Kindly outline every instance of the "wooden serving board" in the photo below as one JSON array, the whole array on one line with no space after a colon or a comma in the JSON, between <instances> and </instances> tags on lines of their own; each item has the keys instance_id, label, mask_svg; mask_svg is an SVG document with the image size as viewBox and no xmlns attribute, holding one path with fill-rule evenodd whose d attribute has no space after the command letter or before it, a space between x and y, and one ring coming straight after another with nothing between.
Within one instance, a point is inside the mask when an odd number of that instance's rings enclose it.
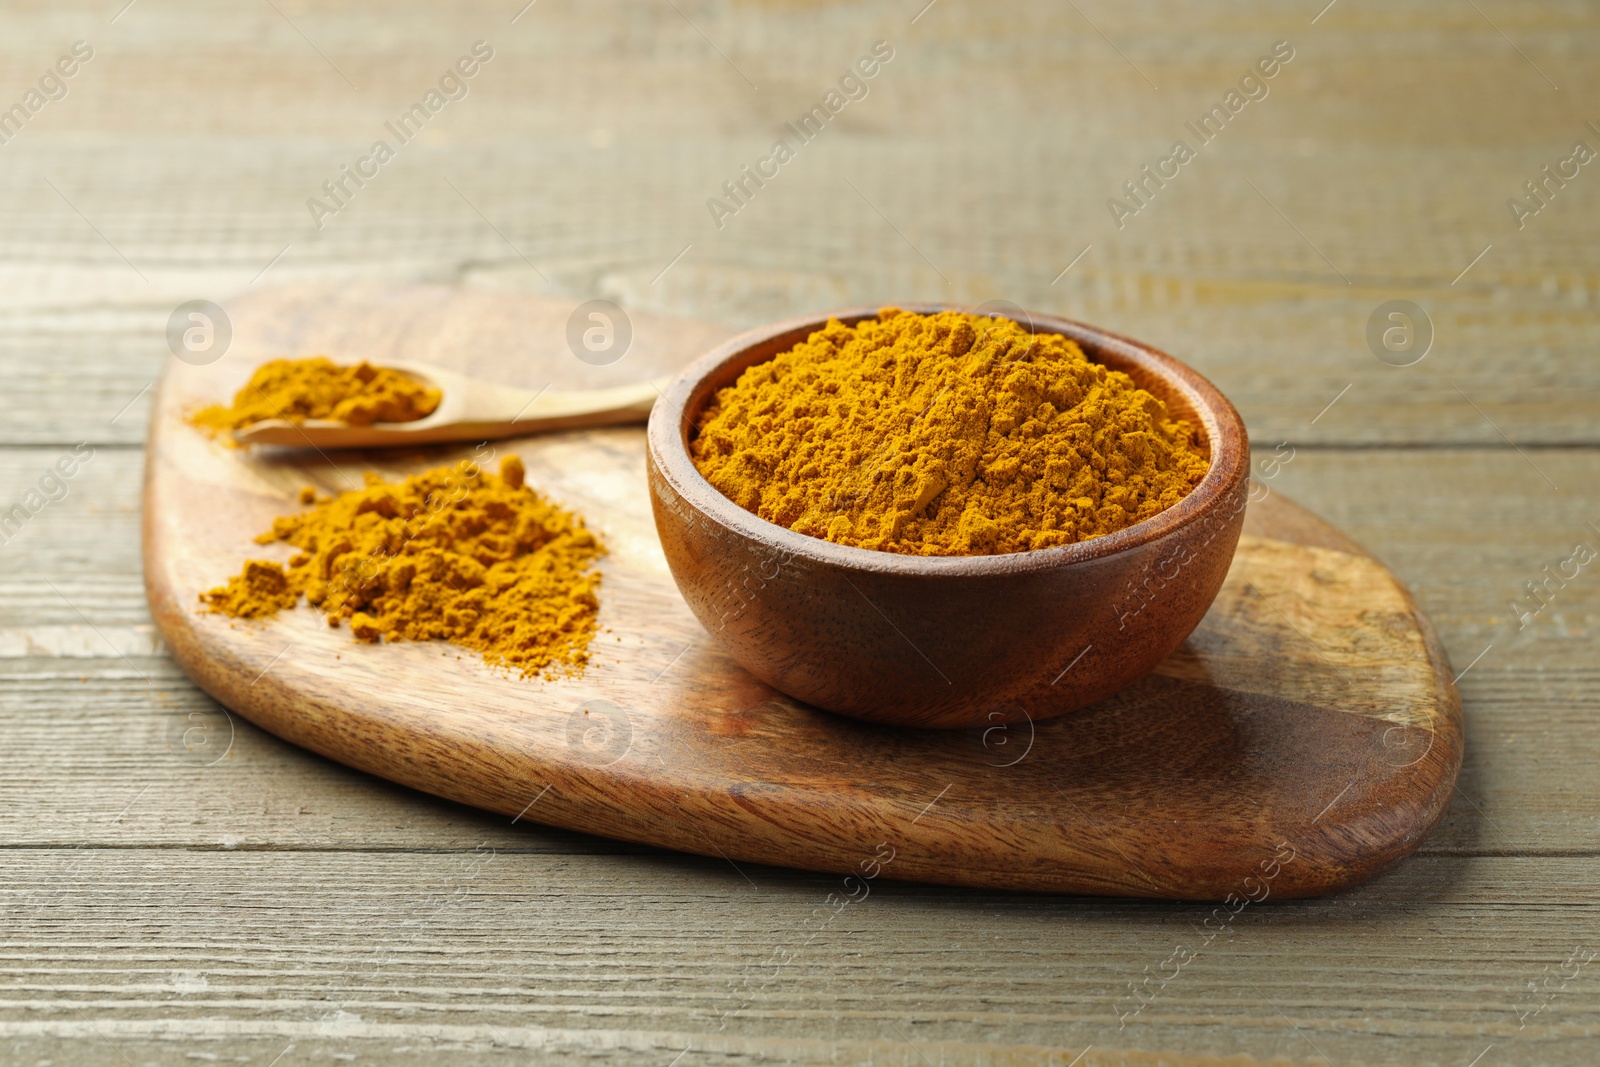
<instances>
[{"instance_id":1,"label":"wooden serving board","mask_svg":"<svg viewBox=\"0 0 1600 1067\"><path fill-rule=\"evenodd\" d=\"M609 545L592 666L579 678L528 681L488 669L475 655L440 642L362 646L305 606L257 624L202 613L196 595L235 574L245 558L287 554L252 542L308 483L327 493L355 486L368 468L394 478L473 454L472 446L401 453L247 453L212 442L183 423L186 410L230 396L259 361L286 354L423 361L528 388L612 385L669 372L732 332L711 324L636 315L630 352L606 368L579 362L564 341L571 303L417 287L362 290L288 289L257 293L230 305L235 337L226 357L203 368L171 361L152 415L145 494L144 566L152 611L170 650L192 678L229 708L293 743L398 783L518 818L711 856L851 874L847 892L874 878L1123 896L1252 900L1320 894L1363 881L1413 851L1447 808L1462 756L1461 709L1448 664L1427 620L1392 574L1338 531L1272 492L1253 505L1229 580L1199 630L1152 675L1120 695L1064 719L958 732L915 732L872 726L797 705L754 679L721 653L679 597L655 537L646 495L642 427L596 430L493 443L498 455L520 454L531 482L584 515Z\"/></svg>"}]
</instances>

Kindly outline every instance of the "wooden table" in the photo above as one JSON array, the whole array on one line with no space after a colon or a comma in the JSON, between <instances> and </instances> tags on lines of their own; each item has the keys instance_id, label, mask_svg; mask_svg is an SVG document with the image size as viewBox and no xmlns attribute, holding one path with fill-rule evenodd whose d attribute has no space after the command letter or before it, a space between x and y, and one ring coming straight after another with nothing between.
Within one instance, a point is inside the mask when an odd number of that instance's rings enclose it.
<instances>
[{"instance_id":1,"label":"wooden table","mask_svg":"<svg viewBox=\"0 0 1600 1067\"><path fill-rule=\"evenodd\" d=\"M1599 164L1579 165L1519 227L1506 202L1583 140L1600 149L1600 12L1574 4L1425 0L1396 9L1367 0L1056 5L659 3L248 4L9 4L0 15L0 107L23 96L81 38L94 52L0 149L0 507L39 505L0 545L1 1062L20 1064L614 1062L1078 1063L1588 1064L1600 1043L1595 763L1600 576L1592 563L1536 601L1524 589L1600 538ZM1198 366L1237 402L1255 437L1258 476L1339 524L1407 578L1462 672L1469 751L1452 811L1415 858L1364 888L1325 900L1253 905L1175 975L1172 962L1210 908L882 884L809 944L789 943L834 879L681 856L520 824L432 800L309 756L239 721L227 759L200 766L173 740L192 717L227 723L154 642L138 571L138 499L146 409L174 307L276 282L443 281L484 290L544 293L749 324L821 307L876 301L1001 299L1098 323L1151 341ZM494 57L317 230L307 204L480 39ZM719 229L707 205L881 39L894 58ZM1426 358L1376 357L1366 338L1375 311L1393 299L1421 305L1434 333ZM1281 40L1294 54L1208 144L1188 130ZM1121 189L1182 139L1196 152L1136 203ZM78 449L70 480L46 475Z\"/></svg>"}]
</instances>

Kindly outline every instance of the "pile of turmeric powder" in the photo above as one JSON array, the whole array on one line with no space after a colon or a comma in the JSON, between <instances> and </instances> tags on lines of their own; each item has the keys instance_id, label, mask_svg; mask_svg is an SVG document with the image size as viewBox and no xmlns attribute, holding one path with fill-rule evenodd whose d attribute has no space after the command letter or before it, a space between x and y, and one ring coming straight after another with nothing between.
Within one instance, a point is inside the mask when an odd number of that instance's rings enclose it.
<instances>
[{"instance_id":1,"label":"pile of turmeric powder","mask_svg":"<svg viewBox=\"0 0 1600 1067\"><path fill-rule=\"evenodd\" d=\"M430 470L393 485L368 472L365 487L320 500L312 489L302 490L301 501L311 509L278 518L257 543L285 542L301 550L284 565L253 559L228 584L200 595L211 611L241 618L262 618L295 606L301 597L321 609L331 626L347 620L355 637L361 641L442 639L479 652L488 663L531 675L581 672L596 628L600 574L595 565L606 549L580 518L558 507L525 483L525 465L514 455L503 460L498 477L469 462Z\"/></svg>"},{"instance_id":2,"label":"pile of turmeric powder","mask_svg":"<svg viewBox=\"0 0 1600 1067\"><path fill-rule=\"evenodd\" d=\"M399 371L362 362L354 365L339 365L324 357L301 359L278 359L262 364L236 394L230 406L213 405L196 412L191 418L192 424L217 434L269 419L284 419L298 424L310 419L336 420L352 425L366 426L376 422L407 422L424 418L437 408L442 398L441 392Z\"/></svg>"},{"instance_id":3,"label":"pile of turmeric powder","mask_svg":"<svg viewBox=\"0 0 1600 1067\"><path fill-rule=\"evenodd\" d=\"M711 483L736 503L775 524L844 545L915 555L1002 554L1081 542L1121 530L1177 503L1203 479L1210 464L1201 434L1126 375L1090 361L1074 341L1057 334L1031 332L1012 320L951 312L923 315L887 308L852 327L833 320L788 351L745 370L734 384L719 391L697 423L690 445L692 459Z\"/></svg>"}]
</instances>

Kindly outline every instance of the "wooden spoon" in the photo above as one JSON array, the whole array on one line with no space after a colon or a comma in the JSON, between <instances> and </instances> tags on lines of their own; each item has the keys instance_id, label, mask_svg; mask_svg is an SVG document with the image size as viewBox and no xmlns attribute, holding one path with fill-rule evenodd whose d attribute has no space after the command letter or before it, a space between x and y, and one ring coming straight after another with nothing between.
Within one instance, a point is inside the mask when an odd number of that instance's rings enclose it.
<instances>
[{"instance_id":1,"label":"wooden spoon","mask_svg":"<svg viewBox=\"0 0 1600 1067\"><path fill-rule=\"evenodd\" d=\"M517 389L420 364L385 361L384 366L395 369L443 392L439 406L425 418L407 422L383 422L362 426L321 419L295 423L285 419L262 420L232 431L233 440L240 445L275 445L324 448L399 447L441 442L476 441L558 430L645 421L667 380L639 382L610 388L569 391Z\"/></svg>"}]
</instances>

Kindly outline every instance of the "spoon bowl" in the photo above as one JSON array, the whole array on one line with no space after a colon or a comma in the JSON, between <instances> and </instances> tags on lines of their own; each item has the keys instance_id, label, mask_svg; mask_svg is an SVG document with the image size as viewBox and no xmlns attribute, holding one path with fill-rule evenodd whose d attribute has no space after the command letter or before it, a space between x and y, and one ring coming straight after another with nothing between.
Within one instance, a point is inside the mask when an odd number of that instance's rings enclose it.
<instances>
[{"instance_id":1,"label":"spoon bowl","mask_svg":"<svg viewBox=\"0 0 1600 1067\"><path fill-rule=\"evenodd\" d=\"M878 314L875 306L785 321L748 331L704 355L673 379L649 419L646 465L655 520L669 567L684 598L714 639L751 674L786 694L826 710L892 725L940 728L989 727L1065 714L1115 693L1148 673L1195 629L1219 590L1232 560L1247 505L1248 437L1240 415L1217 389L1192 369L1148 345L1070 320L1021 312L1008 316L1031 329L1075 339L1090 359L1126 374L1200 429L1211 464L1202 482L1175 506L1118 532L1079 543L1026 552L983 556L911 556L836 544L775 525L740 507L710 484L693 464L688 447L696 422L718 390L732 384L745 369L787 350L835 317L849 326ZM920 314L959 309L944 305L901 305Z\"/></svg>"}]
</instances>

